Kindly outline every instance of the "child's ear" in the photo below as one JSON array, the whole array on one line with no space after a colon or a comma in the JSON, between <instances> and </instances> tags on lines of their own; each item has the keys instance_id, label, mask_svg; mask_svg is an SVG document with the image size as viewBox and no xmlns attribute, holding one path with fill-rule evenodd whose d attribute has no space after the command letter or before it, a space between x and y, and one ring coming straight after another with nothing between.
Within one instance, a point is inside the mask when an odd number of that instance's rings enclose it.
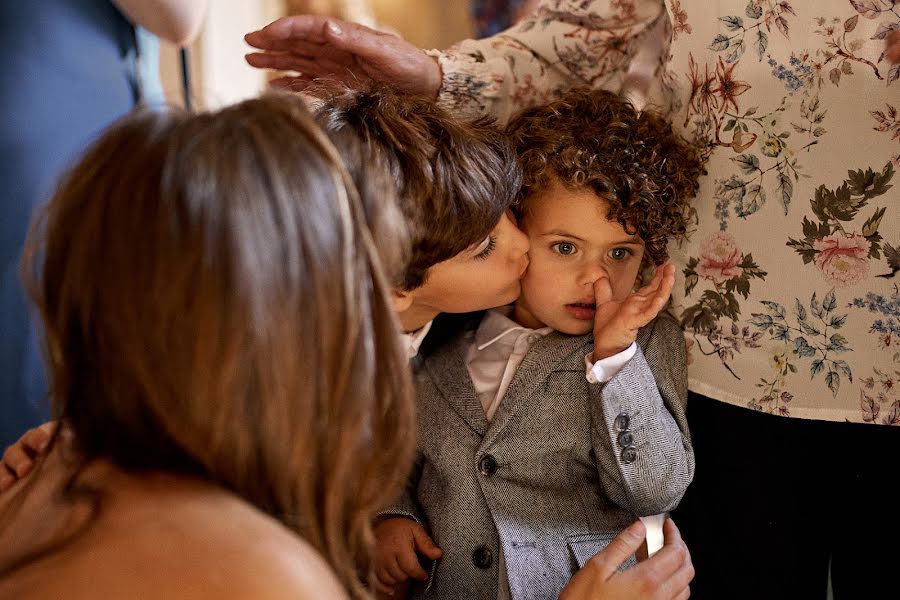
<instances>
[{"instance_id":1,"label":"child's ear","mask_svg":"<svg viewBox=\"0 0 900 600\"><path fill-rule=\"evenodd\" d=\"M393 288L392 293L393 304L396 313L401 314L410 308L413 302L413 298L410 292L397 288Z\"/></svg>"}]
</instances>

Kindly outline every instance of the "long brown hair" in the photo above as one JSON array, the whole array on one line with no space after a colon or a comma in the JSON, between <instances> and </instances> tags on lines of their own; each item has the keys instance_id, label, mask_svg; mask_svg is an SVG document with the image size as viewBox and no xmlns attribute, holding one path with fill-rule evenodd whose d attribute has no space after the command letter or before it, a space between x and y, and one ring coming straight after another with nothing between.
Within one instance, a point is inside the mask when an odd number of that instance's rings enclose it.
<instances>
[{"instance_id":1,"label":"long brown hair","mask_svg":"<svg viewBox=\"0 0 900 600\"><path fill-rule=\"evenodd\" d=\"M63 181L32 241L38 251L25 264L45 328L56 415L71 424L83 460L105 457L129 471L162 470L206 478L224 486L296 531L324 555L354 597L368 597L373 512L395 496L408 468L414 441L413 411L406 359L400 345L385 272L366 222L366 214L336 152L296 98L273 95L207 114L143 113L127 117L104 134ZM397 210L379 213L379 228L387 229L386 219ZM392 242L382 234L377 245L387 248Z\"/></svg>"}]
</instances>

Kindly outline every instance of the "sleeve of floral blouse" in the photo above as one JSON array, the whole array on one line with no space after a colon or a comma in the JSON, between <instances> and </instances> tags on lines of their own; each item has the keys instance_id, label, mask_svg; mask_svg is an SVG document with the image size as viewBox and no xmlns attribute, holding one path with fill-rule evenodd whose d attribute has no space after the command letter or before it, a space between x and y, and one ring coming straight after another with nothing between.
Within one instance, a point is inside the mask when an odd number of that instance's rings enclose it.
<instances>
[{"instance_id":1,"label":"sleeve of floral blouse","mask_svg":"<svg viewBox=\"0 0 900 600\"><path fill-rule=\"evenodd\" d=\"M444 107L464 116L492 115L504 122L513 114L523 108L546 102L568 88L580 85L611 90L620 93L629 77L629 69L637 56L652 62L667 53L669 33L668 16L663 0L596 0L589 2L577 0L542 0L535 12L506 31L480 40L465 40L442 52L430 52L441 64L443 80L438 100Z\"/></svg>"}]
</instances>

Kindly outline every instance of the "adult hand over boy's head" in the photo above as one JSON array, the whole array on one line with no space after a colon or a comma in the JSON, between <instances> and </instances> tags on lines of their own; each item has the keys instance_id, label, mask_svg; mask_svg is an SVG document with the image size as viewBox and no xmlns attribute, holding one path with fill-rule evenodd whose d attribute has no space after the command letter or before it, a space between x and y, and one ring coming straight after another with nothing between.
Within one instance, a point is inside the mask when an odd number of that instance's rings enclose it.
<instances>
[{"instance_id":1,"label":"adult hand over boy's head","mask_svg":"<svg viewBox=\"0 0 900 600\"><path fill-rule=\"evenodd\" d=\"M689 583L695 575L689 552L672 520L667 519L663 527L665 543L662 549L646 560L621 572L616 569L637 550L644 540L645 528L639 520L620 533L605 549L594 556L572 578L560 595L560 600L686 600L690 595Z\"/></svg>"},{"instance_id":2,"label":"adult hand over boy's head","mask_svg":"<svg viewBox=\"0 0 900 600\"><path fill-rule=\"evenodd\" d=\"M650 282L639 290L632 293L623 300L614 300L609 279L604 277L597 280L594 284L596 311L594 323L594 338L595 346L593 360L595 361L612 356L626 349L635 341L638 329L653 320L666 305L674 285L675 268L672 264L657 266L656 273Z\"/></svg>"},{"instance_id":3,"label":"adult hand over boy's head","mask_svg":"<svg viewBox=\"0 0 900 600\"><path fill-rule=\"evenodd\" d=\"M280 18L261 29L245 35L245 42L262 51L246 55L247 62L253 67L293 71L299 74L272 80L272 85L298 91L326 82L339 83L355 88L377 82L392 87L395 91L435 99L441 86L442 74L437 60L399 36L374 30L359 24L313 15L297 15Z\"/></svg>"}]
</instances>

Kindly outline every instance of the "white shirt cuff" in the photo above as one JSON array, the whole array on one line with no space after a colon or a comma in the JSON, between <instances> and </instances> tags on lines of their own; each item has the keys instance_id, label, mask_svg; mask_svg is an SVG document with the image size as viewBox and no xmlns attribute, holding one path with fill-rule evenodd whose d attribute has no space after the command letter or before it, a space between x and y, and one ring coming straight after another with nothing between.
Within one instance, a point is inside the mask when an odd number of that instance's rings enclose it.
<instances>
[{"instance_id":1,"label":"white shirt cuff","mask_svg":"<svg viewBox=\"0 0 900 600\"><path fill-rule=\"evenodd\" d=\"M592 353L587 354L585 358L586 378L589 383L604 383L609 381L628 363L635 354L637 350L636 342L632 342L630 346L624 350L614 355L599 360L594 363L591 363Z\"/></svg>"},{"instance_id":2,"label":"white shirt cuff","mask_svg":"<svg viewBox=\"0 0 900 600\"><path fill-rule=\"evenodd\" d=\"M648 556L651 556L660 549L664 544L663 524L667 515L664 513L639 518L644 523L646 531L646 541Z\"/></svg>"}]
</instances>

